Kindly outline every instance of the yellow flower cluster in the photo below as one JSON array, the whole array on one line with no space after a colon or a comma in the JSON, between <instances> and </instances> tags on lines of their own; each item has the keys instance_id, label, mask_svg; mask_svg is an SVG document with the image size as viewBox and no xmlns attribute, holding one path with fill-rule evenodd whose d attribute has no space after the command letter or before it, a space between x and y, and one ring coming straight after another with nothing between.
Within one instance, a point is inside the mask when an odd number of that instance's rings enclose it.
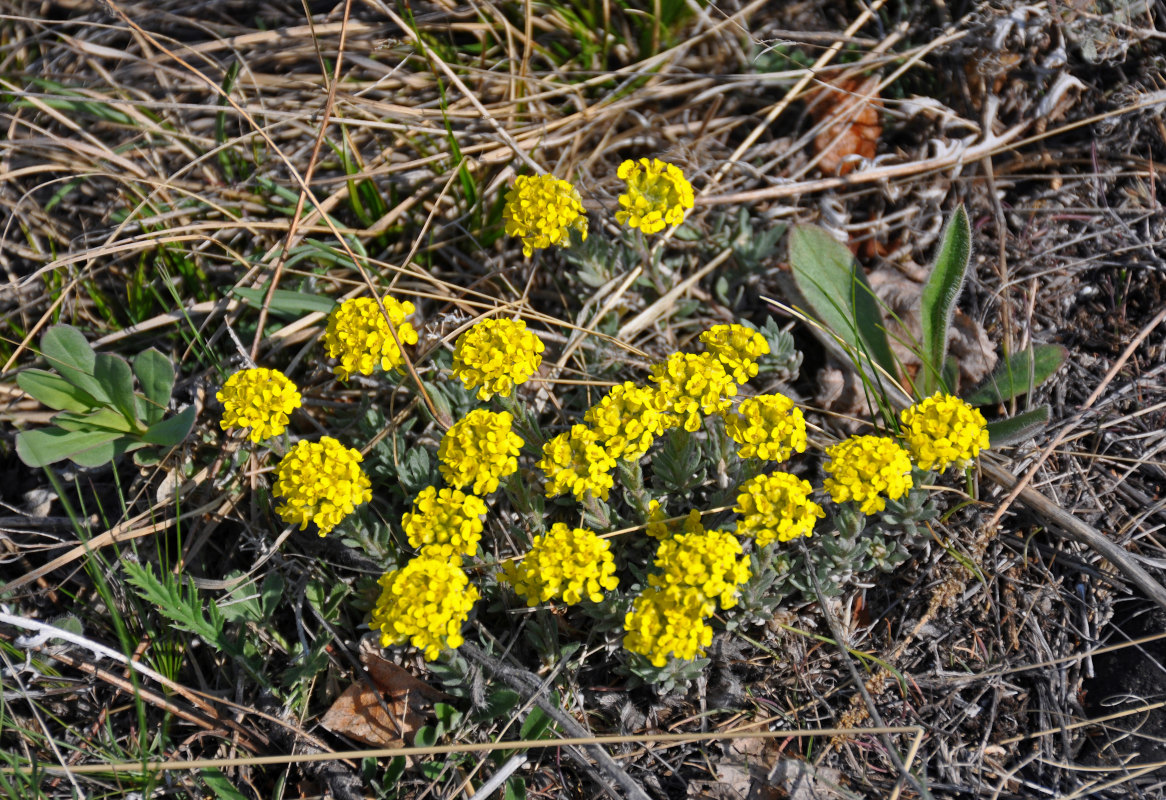
<instances>
[{"instance_id":1,"label":"yellow flower cluster","mask_svg":"<svg viewBox=\"0 0 1166 800\"><path fill-rule=\"evenodd\" d=\"M757 358L770 352L769 343L763 335L746 326L735 324L725 324L714 326L700 335L700 340L733 377L737 383L743 383L758 374Z\"/></svg>"},{"instance_id":2,"label":"yellow flower cluster","mask_svg":"<svg viewBox=\"0 0 1166 800\"><path fill-rule=\"evenodd\" d=\"M359 465L363 460L359 451L345 447L335 439L325 436L318 442L298 441L283 457L277 467L273 495L284 499L275 510L285 522L299 524L301 531L311 522L317 525L320 536L324 536L359 505L371 500L371 483Z\"/></svg>"},{"instance_id":3,"label":"yellow flower cluster","mask_svg":"<svg viewBox=\"0 0 1166 800\"><path fill-rule=\"evenodd\" d=\"M627 183L627 192L619 196L618 201L621 208L615 215L618 222L649 235L669 226L683 222L685 210L694 207L694 189L679 168L658 159L641 158L637 161L625 160L618 169L617 176Z\"/></svg>"},{"instance_id":4,"label":"yellow flower cluster","mask_svg":"<svg viewBox=\"0 0 1166 800\"><path fill-rule=\"evenodd\" d=\"M580 233L583 240L587 239L588 223L578 191L567 181L558 179L551 175L519 176L506 196L502 215L507 235L521 237L525 256L530 257L535 249L542 249L554 245L569 246L569 229L574 228Z\"/></svg>"},{"instance_id":5,"label":"yellow flower cluster","mask_svg":"<svg viewBox=\"0 0 1166 800\"><path fill-rule=\"evenodd\" d=\"M482 400L489 400L494 394L509 398L515 386L525 382L537 371L542 361L543 343L533 332L527 330L525 320L485 319L467 330L457 340L453 357L453 373L470 390L479 386L477 396Z\"/></svg>"},{"instance_id":6,"label":"yellow flower cluster","mask_svg":"<svg viewBox=\"0 0 1166 800\"><path fill-rule=\"evenodd\" d=\"M345 301L329 315L323 339L328 355L339 360L333 371L338 379L347 380L354 374L371 375L378 365L385 370L398 369L403 362L402 352L393 337L389 324L375 300L371 298L353 298ZM416 311L411 301L398 301L387 294L381 302L402 344L415 345L418 340L417 330L404 318Z\"/></svg>"},{"instance_id":7,"label":"yellow flower cluster","mask_svg":"<svg viewBox=\"0 0 1166 800\"><path fill-rule=\"evenodd\" d=\"M654 563L659 572L649 575L648 584L659 589L695 593L706 600L706 615L712 615L718 602L725 610L736 605L738 587L749 580L751 573L748 556L743 556L740 542L733 534L722 531L711 531L703 533L686 533L661 541Z\"/></svg>"},{"instance_id":8,"label":"yellow flower cluster","mask_svg":"<svg viewBox=\"0 0 1166 800\"><path fill-rule=\"evenodd\" d=\"M903 411L901 417L905 442L919 468L925 470L946 470L952 463L963 468L979 455L980 450L989 448L989 436L982 413L957 397L936 393L935 395Z\"/></svg>"},{"instance_id":9,"label":"yellow flower cluster","mask_svg":"<svg viewBox=\"0 0 1166 800\"><path fill-rule=\"evenodd\" d=\"M736 531L739 536L753 536L758 547L763 547L775 541L786 542L802 536L811 537L816 520L825 516L824 510L810 498L812 488L809 482L788 473L776 472L769 475L758 475L739 486L738 504L733 510L742 516Z\"/></svg>"},{"instance_id":10,"label":"yellow flower cluster","mask_svg":"<svg viewBox=\"0 0 1166 800\"><path fill-rule=\"evenodd\" d=\"M496 413L485 409L474 409L452 426L443 437L438 449L441 474L447 482L460 489L472 483L472 492L477 495L489 494L497 490L500 479L514 473L518 467L517 460L523 440L511 431L513 418L509 412Z\"/></svg>"},{"instance_id":11,"label":"yellow flower cluster","mask_svg":"<svg viewBox=\"0 0 1166 800\"><path fill-rule=\"evenodd\" d=\"M565 523L555 523L547 534L536 536L531 549L521 561L507 563L503 568L503 577L526 602L529 607L558 598L570 606L586 599L598 604L602 599L604 590L614 590L618 584L614 562L608 542L589 529L569 528Z\"/></svg>"},{"instance_id":12,"label":"yellow flower cluster","mask_svg":"<svg viewBox=\"0 0 1166 800\"><path fill-rule=\"evenodd\" d=\"M481 517L488 511L485 502L473 494L468 495L456 489L444 488L439 491L431 485L422 490L415 498L412 512L405 513L402 518L402 526L412 547L419 549L421 556L450 559L459 564L462 555L475 555L484 525Z\"/></svg>"},{"instance_id":13,"label":"yellow flower cluster","mask_svg":"<svg viewBox=\"0 0 1166 800\"><path fill-rule=\"evenodd\" d=\"M543 458L536 463L547 478L545 490L549 499L570 491L579 500L583 500L587 493L606 501L615 482L611 473L615 466L615 460L598 442L598 435L585 425L575 424L570 431L560 434L547 442L543 448Z\"/></svg>"},{"instance_id":14,"label":"yellow flower cluster","mask_svg":"<svg viewBox=\"0 0 1166 800\"><path fill-rule=\"evenodd\" d=\"M807 445L806 425L802 411L786 396L778 394L753 397L741 402L736 413L729 412L724 415L726 431L731 438L741 446L738 451L742 458L758 458L764 460L783 461L789 458L793 452L804 453Z\"/></svg>"},{"instance_id":15,"label":"yellow flower cluster","mask_svg":"<svg viewBox=\"0 0 1166 800\"><path fill-rule=\"evenodd\" d=\"M632 610L626 615L624 625L626 633L623 644L628 651L646 656L655 667L664 667L670 657L688 660L704 655L705 650L711 643L713 631L706 621L704 611L706 607L704 599L698 593L671 591L649 586L634 601Z\"/></svg>"},{"instance_id":16,"label":"yellow flower cluster","mask_svg":"<svg viewBox=\"0 0 1166 800\"><path fill-rule=\"evenodd\" d=\"M737 387L720 362L710 353L699 354L673 353L665 362L654 365L651 370L651 380L657 384L666 412L676 416L686 431L694 432L700 428L702 413L706 415L722 412L731 406L731 398L737 394Z\"/></svg>"},{"instance_id":17,"label":"yellow flower cluster","mask_svg":"<svg viewBox=\"0 0 1166 800\"><path fill-rule=\"evenodd\" d=\"M614 387L597 403L585 413L584 420L596 434L598 443L603 446L612 458L634 462L643 457L653 442L668 427L669 417L663 410L664 403L658 391L629 381Z\"/></svg>"},{"instance_id":18,"label":"yellow flower cluster","mask_svg":"<svg viewBox=\"0 0 1166 800\"><path fill-rule=\"evenodd\" d=\"M456 649L464 642L461 629L479 595L478 589L470 584L468 577L458 565L444 559L423 557L412 559L401 569L386 574L377 581L383 588L372 614L370 628L381 631L380 640L383 647L407 642L424 651L425 660L435 660L444 648Z\"/></svg>"},{"instance_id":19,"label":"yellow flower cluster","mask_svg":"<svg viewBox=\"0 0 1166 800\"><path fill-rule=\"evenodd\" d=\"M666 522L670 518L659 502L654 499L649 502L649 510L646 531L647 535L658 540L667 539L675 535L681 530L687 534L699 534L704 532L700 510L694 509L690 510L681 524Z\"/></svg>"},{"instance_id":20,"label":"yellow flower cluster","mask_svg":"<svg viewBox=\"0 0 1166 800\"><path fill-rule=\"evenodd\" d=\"M824 487L835 502L856 502L865 515L885 510L887 499L898 500L912 487L911 464L908 452L892 439L871 435L852 437L828 448L825 453L829 459L823 468L830 476L824 482Z\"/></svg>"},{"instance_id":21,"label":"yellow flower cluster","mask_svg":"<svg viewBox=\"0 0 1166 800\"><path fill-rule=\"evenodd\" d=\"M249 440L256 443L284 432L288 423L290 413L301 406L301 396L295 384L279 371L265 368L243 369L231 375L216 396L224 406L224 414L220 424L223 430L234 428L250 428Z\"/></svg>"}]
</instances>

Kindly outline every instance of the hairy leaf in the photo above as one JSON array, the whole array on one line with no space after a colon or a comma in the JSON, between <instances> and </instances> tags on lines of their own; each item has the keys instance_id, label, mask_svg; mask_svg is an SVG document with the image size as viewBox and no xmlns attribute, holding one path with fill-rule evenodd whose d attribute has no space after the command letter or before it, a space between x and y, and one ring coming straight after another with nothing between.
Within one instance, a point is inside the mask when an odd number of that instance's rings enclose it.
<instances>
[{"instance_id":1,"label":"hairy leaf","mask_svg":"<svg viewBox=\"0 0 1166 800\"><path fill-rule=\"evenodd\" d=\"M133 369L145 396L139 399L139 418L149 426L159 422L163 417L168 407L175 378L175 371L170 359L154 348L149 348L136 356L133 361Z\"/></svg>"},{"instance_id":2,"label":"hairy leaf","mask_svg":"<svg viewBox=\"0 0 1166 800\"><path fill-rule=\"evenodd\" d=\"M921 312L923 368L922 372L923 394L930 395L940 388L947 349L947 336L958 297L962 290L971 256L971 229L966 211L961 203L945 228L938 253L922 293Z\"/></svg>"},{"instance_id":3,"label":"hairy leaf","mask_svg":"<svg viewBox=\"0 0 1166 800\"><path fill-rule=\"evenodd\" d=\"M1050 417L1050 409L1048 405L1042 405L1029 411L1018 414L1012 417L991 422L987 426L991 448L995 448L1025 441L1046 426Z\"/></svg>"},{"instance_id":4,"label":"hairy leaf","mask_svg":"<svg viewBox=\"0 0 1166 800\"><path fill-rule=\"evenodd\" d=\"M29 369L17 375L17 383L19 387L43 405L54 410L65 410L81 413L89 410L99 403L87 392L78 388L61 377L49 371L37 369Z\"/></svg>"},{"instance_id":5,"label":"hairy leaf","mask_svg":"<svg viewBox=\"0 0 1166 800\"><path fill-rule=\"evenodd\" d=\"M99 466L109 462L118 453L114 443L124 435L114 431L68 431L58 427L52 426L44 429L18 432L16 436L16 450L21 460L30 467L43 467L67 459L72 460L80 466Z\"/></svg>"},{"instance_id":6,"label":"hairy leaf","mask_svg":"<svg viewBox=\"0 0 1166 800\"><path fill-rule=\"evenodd\" d=\"M55 369L66 381L89 394L99 402L110 403L111 399L100 382L94 376L96 355L82 333L72 326L62 324L47 328L41 339L41 351L51 367Z\"/></svg>"},{"instance_id":7,"label":"hairy leaf","mask_svg":"<svg viewBox=\"0 0 1166 800\"><path fill-rule=\"evenodd\" d=\"M988 379L964 398L970 404L975 406L1002 403L1029 392L1052 376L1064 362L1068 351L1061 345L1041 344L1002 359Z\"/></svg>"}]
</instances>

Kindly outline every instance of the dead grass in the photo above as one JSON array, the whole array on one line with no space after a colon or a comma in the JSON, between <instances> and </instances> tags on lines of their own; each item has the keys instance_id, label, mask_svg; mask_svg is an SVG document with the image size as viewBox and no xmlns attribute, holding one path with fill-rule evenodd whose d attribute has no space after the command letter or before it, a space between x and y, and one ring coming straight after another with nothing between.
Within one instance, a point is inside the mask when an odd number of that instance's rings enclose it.
<instances>
[{"instance_id":1,"label":"dead grass","mask_svg":"<svg viewBox=\"0 0 1166 800\"><path fill-rule=\"evenodd\" d=\"M350 5L304 9L225 2L202 4L0 0L0 217L3 499L0 748L11 766L56 765L26 777L0 772L8 796L453 797L500 767L490 742L519 740L530 707L543 706L562 737L626 737L577 748L528 750L521 772L529 796L775 797L805 781L826 797L1160 797L1166 627L1149 598L1166 566L1162 309L1165 255L1162 4L1011 5L659 4L659 16L606 3ZM465 674L433 673L409 651L393 657L468 713L507 688L522 699L502 720L468 719L442 742L456 755L362 762L356 744L317 725L334 696L362 674L356 651L378 576L398 550L390 526L411 498L408 453L435 444L448 410L434 369L460 330L493 308L521 313L547 332L546 391L533 397L545 425L566 425L579 396L643 370L710 324L777 313L760 298L788 301L782 249L751 254L738 213L759 233L786 222L818 221L851 242L864 266L918 275L950 210L963 201L972 215L977 258L961 310L1003 349L1059 341L1072 353L1060 376L1024 402L1050 402L1054 423L1031 443L993 455L976 503L938 520L910 562L823 605L791 597L766 625L717 636L701 680L670 693L632 687L608 665L605 635L563 617L561 639L587 645L551 665L518 644L536 621L510 614L512 629L472 626ZM13 433L48 416L16 387L13 371L33 364L40 331L59 320L82 327L101 348L129 355L156 344L181 364L176 400L200 408L196 433L158 467L59 471L58 484L15 459ZM222 442L213 395L224 376L252 358L295 374L307 400L297 431L363 437L379 498L362 531L320 541L279 525L262 491L269 479L250 450ZM419 307L422 337L403 384L336 385L317 345L324 315L280 312L275 289L342 298L371 290L410 297ZM499 227L499 199L514 175L534 170L574 179L592 216L590 247L526 258ZM638 251L613 246L617 164L645 154L681 165L699 192L688 236L664 237ZM205 599L240 606L279 583L272 605L232 620L261 669L253 675L141 601L121 564L147 563ZM855 128L820 109L831 88L869 77L844 111L878 110L877 156L842 175L820 171L823 150ZM825 432L838 432L851 398L828 397L827 372L845 369L796 326L806 363L792 386ZM16 620L70 625L82 643L30 642ZM1075 524L1118 546L1106 560ZM117 775L121 762L155 765Z\"/></svg>"}]
</instances>

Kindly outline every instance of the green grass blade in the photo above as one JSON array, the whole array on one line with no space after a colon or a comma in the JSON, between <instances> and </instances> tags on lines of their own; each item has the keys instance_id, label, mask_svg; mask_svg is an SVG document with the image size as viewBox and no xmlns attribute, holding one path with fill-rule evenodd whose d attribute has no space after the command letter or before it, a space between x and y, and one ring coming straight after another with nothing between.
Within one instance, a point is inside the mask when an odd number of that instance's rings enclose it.
<instances>
[{"instance_id":1,"label":"green grass blade","mask_svg":"<svg viewBox=\"0 0 1166 800\"><path fill-rule=\"evenodd\" d=\"M947 335L957 300L962 290L971 256L971 235L969 219L962 203L957 209L943 232L940 247L922 293L921 312L923 369L922 368L923 394L928 397L943 386L943 371L947 348Z\"/></svg>"}]
</instances>

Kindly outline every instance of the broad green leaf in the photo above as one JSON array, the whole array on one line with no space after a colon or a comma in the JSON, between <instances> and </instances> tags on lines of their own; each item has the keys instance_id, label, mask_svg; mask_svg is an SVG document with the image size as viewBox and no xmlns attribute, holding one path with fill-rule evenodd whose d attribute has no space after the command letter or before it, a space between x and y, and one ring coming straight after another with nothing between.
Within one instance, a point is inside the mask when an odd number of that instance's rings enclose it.
<instances>
[{"instance_id":1,"label":"broad green leaf","mask_svg":"<svg viewBox=\"0 0 1166 800\"><path fill-rule=\"evenodd\" d=\"M145 396L139 399L140 419L148 425L153 425L162 419L168 407L175 378L175 372L171 360L154 348L149 348L136 356L133 361L133 369Z\"/></svg>"},{"instance_id":2,"label":"broad green leaf","mask_svg":"<svg viewBox=\"0 0 1166 800\"><path fill-rule=\"evenodd\" d=\"M854 350L870 358L892 376L898 376L898 368L888 343L878 301L863 272L848 249L822 228L810 225L795 226L791 234L789 248L790 263L795 281L812 312L828 329Z\"/></svg>"},{"instance_id":3,"label":"broad green leaf","mask_svg":"<svg viewBox=\"0 0 1166 800\"><path fill-rule=\"evenodd\" d=\"M136 423L137 413L132 373L129 365L121 356L105 353L96 354L94 369L94 376L101 384L110 398L113 405L129 422Z\"/></svg>"},{"instance_id":4,"label":"broad green leaf","mask_svg":"<svg viewBox=\"0 0 1166 800\"><path fill-rule=\"evenodd\" d=\"M189 405L177 414L153 425L141 436L142 440L151 444L167 447L173 447L184 441L195 423L196 411L194 405Z\"/></svg>"},{"instance_id":5,"label":"broad green leaf","mask_svg":"<svg viewBox=\"0 0 1166 800\"><path fill-rule=\"evenodd\" d=\"M513 776L506 781L503 800L526 800L527 796L525 781L521 776Z\"/></svg>"},{"instance_id":6,"label":"broad green leaf","mask_svg":"<svg viewBox=\"0 0 1166 800\"><path fill-rule=\"evenodd\" d=\"M1068 351L1060 345L1042 344L1007 357L1002 360L988 379L964 398L972 406L999 404L1029 392L1052 376L1064 362Z\"/></svg>"},{"instance_id":7,"label":"broad green leaf","mask_svg":"<svg viewBox=\"0 0 1166 800\"><path fill-rule=\"evenodd\" d=\"M929 396L939 389L947 350L947 335L958 298L962 290L971 256L971 229L966 211L961 203L945 228L941 240L940 248L922 293L921 314L923 367L921 375L923 383L923 395Z\"/></svg>"},{"instance_id":8,"label":"broad green leaf","mask_svg":"<svg viewBox=\"0 0 1166 800\"><path fill-rule=\"evenodd\" d=\"M31 467L43 467L69 458L82 466L99 466L113 459L116 453L114 442L122 437L122 433L111 431L69 431L53 426L47 428L16 433L16 452L24 463Z\"/></svg>"},{"instance_id":9,"label":"broad green leaf","mask_svg":"<svg viewBox=\"0 0 1166 800\"><path fill-rule=\"evenodd\" d=\"M78 388L54 373L38 369L29 369L17 375L17 383L20 388L46 407L59 411L85 412L99 404L88 392Z\"/></svg>"},{"instance_id":10,"label":"broad green leaf","mask_svg":"<svg viewBox=\"0 0 1166 800\"><path fill-rule=\"evenodd\" d=\"M89 394L99 402L108 403L112 401L99 381L94 377L95 353L81 332L72 326L61 324L48 328L41 339L41 351L51 367L55 369L66 381Z\"/></svg>"},{"instance_id":11,"label":"broad green leaf","mask_svg":"<svg viewBox=\"0 0 1166 800\"><path fill-rule=\"evenodd\" d=\"M1029 411L1018 414L1012 417L991 422L987 426L991 449L1021 442L1031 437L1047 425L1050 417L1050 408L1045 404Z\"/></svg>"},{"instance_id":12,"label":"broad green leaf","mask_svg":"<svg viewBox=\"0 0 1166 800\"><path fill-rule=\"evenodd\" d=\"M136 432L131 422L116 410L109 407L100 407L95 410L84 413L78 413L67 411L62 412L53 418L53 422L62 429L69 431L83 432L90 431L107 431L125 434Z\"/></svg>"},{"instance_id":13,"label":"broad green leaf","mask_svg":"<svg viewBox=\"0 0 1166 800\"><path fill-rule=\"evenodd\" d=\"M552 719L540 708L536 706L531 709L523 722L520 731L520 739L525 740L534 740L543 738L545 733L552 723Z\"/></svg>"},{"instance_id":14,"label":"broad green leaf","mask_svg":"<svg viewBox=\"0 0 1166 800\"><path fill-rule=\"evenodd\" d=\"M310 312L330 313L337 303L330 297L310 294L296 291L277 289L272 293L269 311L280 313L299 314ZM262 288L256 289L237 287L231 291L248 303L257 307L261 307L267 298L267 289Z\"/></svg>"},{"instance_id":15,"label":"broad green leaf","mask_svg":"<svg viewBox=\"0 0 1166 800\"><path fill-rule=\"evenodd\" d=\"M235 787L226 776L216 769L202 769L199 773L206 787L210 789L218 800L247 800L246 796Z\"/></svg>"}]
</instances>

